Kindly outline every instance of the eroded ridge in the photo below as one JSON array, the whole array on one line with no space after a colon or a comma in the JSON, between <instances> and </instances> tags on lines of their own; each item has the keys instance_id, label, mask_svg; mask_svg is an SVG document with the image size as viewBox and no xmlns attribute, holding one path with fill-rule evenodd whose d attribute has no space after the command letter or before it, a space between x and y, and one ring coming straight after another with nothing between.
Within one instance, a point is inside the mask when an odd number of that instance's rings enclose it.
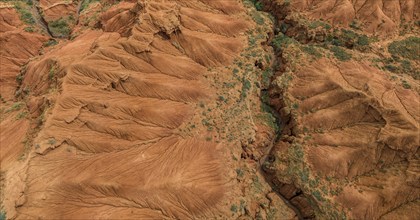
<instances>
[{"instance_id":1,"label":"eroded ridge","mask_svg":"<svg viewBox=\"0 0 420 220\"><path fill-rule=\"evenodd\" d=\"M101 30L86 32L73 41L29 64L23 84L31 89L33 103L40 103L32 106L31 112L45 114L46 121L34 142L36 154L32 155L27 173L27 184L18 209L18 220L38 216L46 218L185 218L208 217L217 215L217 206L224 194L226 181L222 177L223 169L217 159L216 144L199 137L181 137L176 129L191 118L198 101L206 100L212 93L210 88L202 83L202 75L209 67L229 64L243 47L244 39L240 34L248 28L248 23L235 15L241 12L242 5L234 1L143 1L136 3L125 2L111 8L101 16ZM52 111L41 110L52 105Z\"/></svg>"},{"instance_id":2,"label":"eroded ridge","mask_svg":"<svg viewBox=\"0 0 420 220\"><path fill-rule=\"evenodd\" d=\"M313 19L322 19L330 22L332 25L340 27L347 27L350 25L360 25L363 30L368 33L380 35L391 35L396 34L400 26L401 25L407 22L414 21L419 18L419 8L418 3L414 0L331 0L319 1L317 0L312 0L308 1L290 1L290 6L296 11L302 12L306 18ZM280 2L283 0L279 0L276 2Z\"/></svg>"},{"instance_id":3,"label":"eroded ridge","mask_svg":"<svg viewBox=\"0 0 420 220\"><path fill-rule=\"evenodd\" d=\"M276 98L272 100L288 124L283 131L283 138L272 151L279 159L290 166L277 166L277 177L295 184L312 193L313 198L321 202L327 198L338 202L341 208L347 209L352 217L363 219L374 219L386 216L392 218L400 213L392 211L405 206L414 206L420 195L418 188L419 172L418 168L419 124L420 117L418 109L419 103L418 94L388 81L386 75L366 63L356 62L347 62L337 65L324 58L295 72L294 77L287 91L287 103L295 107L290 115L283 109ZM303 210L307 216L311 215L306 202L296 197L292 202ZM288 197L293 198L294 191L285 186L281 191ZM301 169L302 173L294 179L287 175ZM303 169L298 161L293 161L297 158L302 158ZM317 188L327 190L320 194Z\"/></svg>"}]
</instances>

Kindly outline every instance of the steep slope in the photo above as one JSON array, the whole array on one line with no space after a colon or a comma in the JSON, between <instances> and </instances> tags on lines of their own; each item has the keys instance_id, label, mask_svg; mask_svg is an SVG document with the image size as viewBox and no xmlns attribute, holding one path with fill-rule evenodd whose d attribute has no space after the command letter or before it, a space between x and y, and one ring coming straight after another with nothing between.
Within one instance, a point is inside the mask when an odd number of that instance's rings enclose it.
<instances>
[{"instance_id":1,"label":"steep slope","mask_svg":"<svg viewBox=\"0 0 420 220\"><path fill-rule=\"evenodd\" d=\"M398 33L399 28L404 25L411 24L410 26L419 19L420 13L420 6L416 0L298 0L296 1L289 1L289 7L294 11L300 12L302 16L311 20L320 20L328 21L331 25L339 27L347 27L350 25L356 26L362 30L370 34L385 35L389 36Z\"/></svg>"},{"instance_id":2,"label":"steep slope","mask_svg":"<svg viewBox=\"0 0 420 220\"><path fill-rule=\"evenodd\" d=\"M29 127L29 121L23 119L26 113L24 103L20 102L15 99L15 91L22 79L19 75L22 67L32 58L38 55L43 44L48 38L37 33L31 33L23 30L28 25L21 21L18 11L14 8L13 4L3 3L0 3L0 73L0 125L1 123L0 139L1 147L0 156L1 166L5 168L18 159L24 149L26 132ZM25 48L21 47L22 44L27 45Z\"/></svg>"},{"instance_id":3,"label":"steep slope","mask_svg":"<svg viewBox=\"0 0 420 220\"><path fill-rule=\"evenodd\" d=\"M418 185L420 174L418 165L420 140L419 130L420 114L420 103L418 75L419 58L418 51L418 26L412 26L410 31L403 26L396 28L400 20L409 23L418 18L419 10L412 1L365 1L365 5L358 1L326 1L276 1L263 1L266 10L272 10L277 18L279 33L271 40L278 54L279 69L272 81L270 91L270 103L278 111L283 127L281 136L264 165L264 169L274 188L299 209L303 217L309 218L392 219L400 218L414 219L418 217L420 190ZM372 18L376 12L389 17L396 23L385 23L379 27ZM356 15L362 22L372 22L359 29L348 24ZM388 9L394 7L398 2L402 8L402 13L392 14ZM304 19L308 14L310 19L324 18L324 21ZM385 37L399 31L401 36ZM378 39L371 34L376 32L382 34Z\"/></svg>"},{"instance_id":4,"label":"steep slope","mask_svg":"<svg viewBox=\"0 0 420 220\"><path fill-rule=\"evenodd\" d=\"M28 59L37 55L42 45L46 38L37 33L28 33L22 29L27 25L22 22L16 9L10 4L2 3L0 6L0 39L1 47L0 51L1 61L1 69L2 73L0 78L2 84L0 93L5 100L11 100L14 95L14 91L17 86L16 76L20 73L20 67L26 63ZM16 46L21 43L28 46L24 48Z\"/></svg>"}]
</instances>

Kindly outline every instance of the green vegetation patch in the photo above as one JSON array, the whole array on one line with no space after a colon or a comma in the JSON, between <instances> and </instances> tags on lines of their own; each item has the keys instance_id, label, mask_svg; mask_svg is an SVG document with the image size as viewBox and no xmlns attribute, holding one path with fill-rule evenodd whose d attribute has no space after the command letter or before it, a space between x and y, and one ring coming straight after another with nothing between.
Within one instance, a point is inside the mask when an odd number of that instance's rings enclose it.
<instances>
[{"instance_id":1,"label":"green vegetation patch","mask_svg":"<svg viewBox=\"0 0 420 220\"><path fill-rule=\"evenodd\" d=\"M6 212L3 210L1 210L0 213L0 220L6 220Z\"/></svg>"},{"instance_id":2,"label":"green vegetation patch","mask_svg":"<svg viewBox=\"0 0 420 220\"><path fill-rule=\"evenodd\" d=\"M265 69L262 73L262 83L264 87L268 87L271 81L271 77L273 76L273 72L271 68L269 68Z\"/></svg>"},{"instance_id":3,"label":"green vegetation patch","mask_svg":"<svg viewBox=\"0 0 420 220\"><path fill-rule=\"evenodd\" d=\"M370 43L374 41L375 40L368 37L368 36L363 34L359 34L351 30L343 29L339 30L334 30L330 35L329 33L325 42L326 45L331 45L345 47L349 49L356 49L363 52L369 49Z\"/></svg>"},{"instance_id":4,"label":"green vegetation patch","mask_svg":"<svg viewBox=\"0 0 420 220\"><path fill-rule=\"evenodd\" d=\"M8 112L17 111L21 109L23 105L23 103L21 102L17 102L13 104L10 108L6 110L6 114Z\"/></svg>"},{"instance_id":5,"label":"green vegetation patch","mask_svg":"<svg viewBox=\"0 0 420 220\"><path fill-rule=\"evenodd\" d=\"M419 54L420 48L420 38L418 37L409 37L409 38L399 41L395 41L391 43L388 47L388 51L394 56L400 56L408 59L415 60L420 60L420 52Z\"/></svg>"},{"instance_id":6,"label":"green vegetation patch","mask_svg":"<svg viewBox=\"0 0 420 220\"><path fill-rule=\"evenodd\" d=\"M60 18L60 19L53 21L49 22L48 25L49 29L55 37L68 37L71 31L67 19L63 18Z\"/></svg>"},{"instance_id":7,"label":"green vegetation patch","mask_svg":"<svg viewBox=\"0 0 420 220\"><path fill-rule=\"evenodd\" d=\"M25 111L21 111L23 112L19 112L16 116L16 120L19 120L25 118L27 116L27 112Z\"/></svg>"},{"instance_id":8,"label":"green vegetation patch","mask_svg":"<svg viewBox=\"0 0 420 220\"><path fill-rule=\"evenodd\" d=\"M308 27L311 29L315 29L319 27L323 27L324 29L329 30L331 29L331 25L328 24L324 22L317 20L318 21L313 21L308 24Z\"/></svg>"},{"instance_id":9,"label":"green vegetation patch","mask_svg":"<svg viewBox=\"0 0 420 220\"><path fill-rule=\"evenodd\" d=\"M347 61L351 59L352 57L352 55L348 53L342 48L337 46L333 46L330 50L331 50L336 58L341 61Z\"/></svg>"},{"instance_id":10,"label":"green vegetation patch","mask_svg":"<svg viewBox=\"0 0 420 220\"><path fill-rule=\"evenodd\" d=\"M54 78L55 72L55 66L51 66L50 70L49 71L48 76L49 80L52 80Z\"/></svg>"},{"instance_id":11,"label":"green vegetation patch","mask_svg":"<svg viewBox=\"0 0 420 220\"><path fill-rule=\"evenodd\" d=\"M26 27L25 26L24 31L32 33L33 31L34 33L34 29L31 25L30 27Z\"/></svg>"},{"instance_id":12,"label":"green vegetation patch","mask_svg":"<svg viewBox=\"0 0 420 220\"><path fill-rule=\"evenodd\" d=\"M378 59L373 59L373 62L375 62L378 68L389 71L389 72L401 74L406 74L411 76L416 80L420 79L420 72L417 67L416 69L415 62L417 61L411 61L408 59L401 59L400 57L393 55L392 57L383 59L377 58Z\"/></svg>"},{"instance_id":13,"label":"green vegetation patch","mask_svg":"<svg viewBox=\"0 0 420 220\"><path fill-rule=\"evenodd\" d=\"M231 205L231 206L230 210L235 213L238 211L238 208L236 204L235 204Z\"/></svg>"},{"instance_id":14,"label":"green vegetation patch","mask_svg":"<svg viewBox=\"0 0 420 220\"><path fill-rule=\"evenodd\" d=\"M81 12L87 8L88 8L88 7L91 3L98 2L100 1L98 0L84 0L81 5L79 12Z\"/></svg>"},{"instance_id":15,"label":"green vegetation patch","mask_svg":"<svg viewBox=\"0 0 420 220\"><path fill-rule=\"evenodd\" d=\"M301 48L303 52L304 52L313 56L317 58L321 58L322 57L322 53L320 52L319 51L315 46L310 45L308 46L304 46Z\"/></svg>"},{"instance_id":16,"label":"green vegetation patch","mask_svg":"<svg viewBox=\"0 0 420 220\"><path fill-rule=\"evenodd\" d=\"M364 46L369 46L370 42L370 41L367 35L360 35L359 37L358 35L357 41L357 45Z\"/></svg>"},{"instance_id":17,"label":"green vegetation patch","mask_svg":"<svg viewBox=\"0 0 420 220\"><path fill-rule=\"evenodd\" d=\"M20 17L21 20L27 24L31 24L29 25L35 24L35 20L29 10L28 7L23 4L19 2L16 2L15 7L16 11L19 13ZM30 0L31 4L29 5L32 5L32 3Z\"/></svg>"},{"instance_id":18,"label":"green vegetation patch","mask_svg":"<svg viewBox=\"0 0 420 220\"><path fill-rule=\"evenodd\" d=\"M54 39L50 39L42 45L46 46L45 47L53 46L58 44L58 42Z\"/></svg>"},{"instance_id":19,"label":"green vegetation patch","mask_svg":"<svg viewBox=\"0 0 420 220\"><path fill-rule=\"evenodd\" d=\"M406 89L411 89L411 85L405 80L402 80L402 86Z\"/></svg>"},{"instance_id":20,"label":"green vegetation patch","mask_svg":"<svg viewBox=\"0 0 420 220\"><path fill-rule=\"evenodd\" d=\"M241 100L244 100L247 96L248 92L251 88L251 82L247 79L244 77L242 80L242 86L243 84L241 94Z\"/></svg>"},{"instance_id":21,"label":"green vegetation patch","mask_svg":"<svg viewBox=\"0 0 420 220\"><path fill-rule=\"evenodd\" d=\"M258 13L252 13L252 17L255 22L259 25L263 25L265 22L264 18Z\"/></svg>"},{"instance_id":22,"label":"green vegetation patch","mask_svg":"<svg viewBox=\"0 0 420 220\"><path fill-rule=\"evenodd\" d=\"M282 33L279 33L273 38L272 42L272 46L273 46L275 50L280 50L284 47L288 47L287 46L297 42L296 40L287 36Z\"/></svg>"}]
</instances>

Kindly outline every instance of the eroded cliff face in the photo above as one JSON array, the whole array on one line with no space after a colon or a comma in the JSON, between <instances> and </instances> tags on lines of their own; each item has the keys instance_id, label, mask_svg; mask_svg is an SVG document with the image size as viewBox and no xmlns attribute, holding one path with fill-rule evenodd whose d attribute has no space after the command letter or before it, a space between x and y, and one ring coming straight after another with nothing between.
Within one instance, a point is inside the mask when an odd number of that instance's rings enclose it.
<instances>
[{"instance_id":1,"label":"eroded cliff face","mask_svg":"<svg viewBox=\"0 0 420 220\"><path fill-rule=\"evenodd\" d=\"M267 44L273 25L268 14L256 11L252 4L243 5L240 1L188 1L129 1L117 2L63 1L17 2L18 7L7 6L5 15L18 17L18 13L31 13L33 21L25 24L6 22L13 19L3 19L6 35L16 30L32 37L39 35L41 43L33 57L15 65L16 71L10 74L10 99L6 100L2 112L2 151L7 148L11 153L2 158L1 215L9 219L146 219L234 218L295 219L296 215L271 188L259 171L261 161L272 145L276 130L275 119L260 99L263 78L259 73L272 65L272 49ZM12 56L12 50L2 49L2 58ZM18 43L8 42L7 46L18 48Z\"/></svg>"},{"instance_id":2,"label":"eroded cliff face","mask_svg":"<svg viewBox=\"0 0 420 220\"><path fill-rule=\"evenodd\" d=\"M272 45L277 48L279 68L270 86L270 103L279 113L283 127L280 139L275 145L263 168L274 188L300 210L302 217L311 218L390 219L402 218L415 220L419 215L419 139L420 104L419 99L419 29L417 21L419 9L412 1L263 1L262 8L273 12L277 19L278 34L274 37ZM356 17L360 21L359 26L354 26Z\"/></svg>"}]
</instances>

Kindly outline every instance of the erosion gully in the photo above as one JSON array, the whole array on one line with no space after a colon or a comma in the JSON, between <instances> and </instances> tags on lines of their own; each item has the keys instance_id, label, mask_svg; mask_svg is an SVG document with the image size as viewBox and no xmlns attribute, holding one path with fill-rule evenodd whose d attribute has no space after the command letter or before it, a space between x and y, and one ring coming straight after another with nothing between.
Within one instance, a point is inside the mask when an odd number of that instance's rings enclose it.
<instances>
[{"instance_id":1,"label":"erosion gully","mask_svg":"<svg viewBox=\"0 0 420 220\"><path fill-rule=\"evenodd\" d=\"M54 36L53 35L49 28L48 24L42 15L41 11L39 4L39 0L33 0L33 3L31 9L32 14L35 20L43 30L47 33L50 38L58 38ZM79 21L79 17L81 10L81 8L82 4L87 0L83 0L79 1L77 6L76 9L76 23L77 25Z\"/></svg>"},{"instance_id":2,"label":"erosion gully","mask_svg":"<svg viewBox=\"0 0 420 220\"><path fill-rule=\"evenodd\" d=\"M45 20L41 14L39 6L39 1L34 1L31 8L32 13L34 17L34 18L41 28L47 33L49 37L53 37L52 34L49 29L48 24Z\"/></svg>"},{"instance_id":3,"label":"erosion gully","mask_svg":"<svg viewBox=\"0 0 420 220\"><path fill-rule=\"evenodd\" d=\"M281 130L275 134L274 142L264 155L259 164L259 171L264 178L266 182L270 185L273 190L284 202L288 207L294 211L299 220L307 219L303 215L299 208L292 204L289 199L285 198L278 190L278 186L274 184L275 175L267 172L262 168L265 161L269 162L273 159L271 155L274 147L281 137ZM288 13L288 9L271 0L258 0L263 6L263 11L269 13L274 16L275 20L273 27L273 33L275 34L280 28L279 23L285 18ZM282 52L274 50L276 59L273 66L278 66L285 63L282 58ZM285 68L282 65L279 69L274 69L276 72L269 82L273 81L275 77L283 74ZM276 111L272 111L274 117L275 117L280 129L282 128L281 124L284 124L280 116ZM296 195L290 199L292 199L302 194L299 190ZM271 107L270 103L264 103ZM272 40L270 38L269 42Z\"/></svg>"}]
</instances>

